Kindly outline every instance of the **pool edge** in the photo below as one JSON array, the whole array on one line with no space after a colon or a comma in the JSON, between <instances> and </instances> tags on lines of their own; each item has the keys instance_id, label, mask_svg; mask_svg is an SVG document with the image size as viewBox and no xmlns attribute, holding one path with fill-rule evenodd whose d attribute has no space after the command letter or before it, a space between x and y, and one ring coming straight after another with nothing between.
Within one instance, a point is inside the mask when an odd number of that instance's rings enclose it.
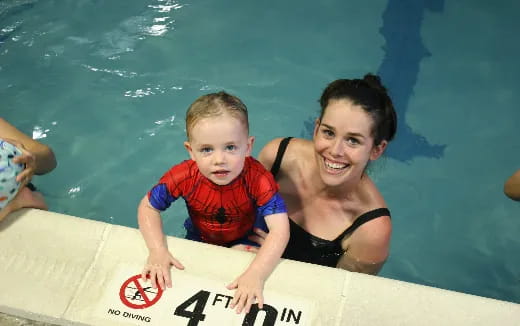
<instances>
[{"instance_id":1,"label":"pool edge","mask_svg":"<svg viewBox=\"0 0 520 326\"><path fill-rule=\"evenodd\" d=\"M134 229L36 209L24 209L10 215L0 225L0 289L0 312L24 318L63 325L122 325L97 313L97 305L113 275L114 271L122 266L139 273L148 252L138 230ZM514 325L520 318L520 304L512 303L383 278L286 260L282 260L265 285L266 294L270 291L282 294L288 298L301 298L312 305L308 322L312 325L442 325L448 324L465 325ZM185 273L196 278L224 284L236 277L253 258L252 254L171 237L167 237L168 244L177 258L187 266Z\"/></svg>"}]
</instances>

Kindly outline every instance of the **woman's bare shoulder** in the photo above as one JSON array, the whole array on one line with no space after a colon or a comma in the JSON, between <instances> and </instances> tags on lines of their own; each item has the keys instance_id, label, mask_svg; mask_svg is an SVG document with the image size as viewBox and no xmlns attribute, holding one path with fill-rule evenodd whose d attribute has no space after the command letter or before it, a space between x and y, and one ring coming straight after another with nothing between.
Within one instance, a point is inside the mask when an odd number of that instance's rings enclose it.
<instances>
[{"instance_id":1,"label":"woman's bare shoulder","mask_svg":"<svg viewBox=\"0 0 520 326\"><path fill-rule=\"evenodd\" d=\"M363 224L353 233L351 237L345 240L344 247L349 247L349 255L356 257L357 261L376 263L385 261L388 255L392 231L392 225L390 215L383 214ZM382 209L387 207L378 207Z\"/></svg>"},{"instance_id":2,"label":"woman's bare shoulder","mask_svg":"<svg viewBox=\"0 0 520 326\"><path fill-rule=\"evenodd\" d=\"M258 158L258 159L266 169L270 170L275 160L277 153L278 149L283 138L275 138L270 141L265 145L264 146L259 153Z\"/></svg>"},{"instance_id":3,"label":"woman's bare shoulder","mask_svg":"<svg viewBox=\"0 0 520 326\"><path fill-rule=\"evenodd\" d=\"M292 138L288 144L283 157L282 164L282 168L288 164L291 165L297 160L306 158L308 156L312 155L312 142L308 140L299 138ZM259 154L258 159L267 169L270 169L273 164L275 160L282 141L285 138L276 138L268 142L262 149Z\"/></svg>"},{"instance_id":4,"label":"woman's bare shoulder","mask_svg":"<svg viewBox=\"0 0 520 326\"><path fill-rule=\"evenodd\" d=\"M293 138L289 143L286 152L286 157L293 159L305 159L312 156L313 152L313 144L311 140L300 138Z\"/></svg>"},{"instance_id":5,"label":"woman's bare shoulder","mask_svg":"<svg viewBox=\"0 0 520 326\"><path fill-rule=\"evenodd\" d=\"M366 211L379 208L387 208L387 205L385 201L383 196L375 184L368 175L364 175L360 183L360 187L358 187L358 194L364 210Z\"/></svg>"},{"instance_id":6,"label":"woman's bare shoulder","mask_svg":"<svg viewBox=\"0 0 520 326\"><path fill-rule=\"evenodd\" d=\"M377 243L381 243L384 247L389 240L392 229L390 215L382 215L366 223L359 228L358 235L363 237L370 242ZM381 193L373 181L366 175L366 179L363 180L361 184L361 190L360 194L361 208L360 214L369 212L377 209L384 208L389 209Z\"/></svg>"}]
</instances>

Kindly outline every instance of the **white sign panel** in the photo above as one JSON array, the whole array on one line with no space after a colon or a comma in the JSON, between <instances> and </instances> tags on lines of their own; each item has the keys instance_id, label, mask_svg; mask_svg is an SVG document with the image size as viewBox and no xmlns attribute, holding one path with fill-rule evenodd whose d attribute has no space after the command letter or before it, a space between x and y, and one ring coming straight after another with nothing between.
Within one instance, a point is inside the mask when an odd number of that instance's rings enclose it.
<instances>
[{"instance_id":1,"label":"white sign panel","mask_svg":"<svg viewBox=\"0 0 520 326\"><path fill-rule=\"evenodd\" d=\"M114 278L107 283L107 287L96 309L96 317L104 319L108 319L116 322L140 325L179 325L196 326L213 325L274 326L311 325L314 305L308 300L302 298L284 295L264 290L264 307L260 310L255 303L248 314L238 314L230 306L234 291L227 290L224 284L202 278L191 276L183 272L172 271L172 287L165 290L153 289L149 281L143 282L140 276L127 271L119 271Z\"/></svg>"}]
</instances>

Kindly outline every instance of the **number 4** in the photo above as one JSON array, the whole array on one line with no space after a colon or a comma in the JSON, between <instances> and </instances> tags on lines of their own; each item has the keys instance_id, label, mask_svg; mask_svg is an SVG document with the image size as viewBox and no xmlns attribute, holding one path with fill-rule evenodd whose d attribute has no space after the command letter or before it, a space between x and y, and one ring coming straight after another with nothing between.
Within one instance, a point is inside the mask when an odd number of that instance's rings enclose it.
<instances>
[{"instance_id":1,"label":"number 4","mask_svg":"<svg viewBox=\"0 0 520 326\"><path fill-rule=\"evenodd\" d=\"M186 326L197 326L199 322L205 320L205 314L202 313L208 300L210 292L202 290L197 293L181 304L175 309L174 315L189 318L190 320ZM186 310L192 303L196 302L195 308L191 311Z\"/></svg>"}]
</instances>

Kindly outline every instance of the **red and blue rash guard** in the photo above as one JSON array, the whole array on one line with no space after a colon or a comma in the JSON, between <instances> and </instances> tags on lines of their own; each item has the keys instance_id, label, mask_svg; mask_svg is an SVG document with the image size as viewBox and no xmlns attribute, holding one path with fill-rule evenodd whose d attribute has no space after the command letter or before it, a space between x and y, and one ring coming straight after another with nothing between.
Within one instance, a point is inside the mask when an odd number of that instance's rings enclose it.
<instances>
[{"instance_id":1,"label":"red and blue rash guard","mask_svg":"<svg viewBox=\"0 0 520 326\"><path fill-rule=\"evenodd\" d=\"M194 160L187 160L173 167L162 176L158 183L148 193L149 202L155 208L161 211L166 210L177 198L181 197L185 200L190 217L194 225L200 233L201 240L208 243L224 245L243 237L252 229L256 216L264 216L278 213L287 212L285 205L278 192L278 186L271 174L258 161L251 157L246 157L243 170L240 175L227 185L216 185L201 174Z\"/></svg>"}]
</instances>

